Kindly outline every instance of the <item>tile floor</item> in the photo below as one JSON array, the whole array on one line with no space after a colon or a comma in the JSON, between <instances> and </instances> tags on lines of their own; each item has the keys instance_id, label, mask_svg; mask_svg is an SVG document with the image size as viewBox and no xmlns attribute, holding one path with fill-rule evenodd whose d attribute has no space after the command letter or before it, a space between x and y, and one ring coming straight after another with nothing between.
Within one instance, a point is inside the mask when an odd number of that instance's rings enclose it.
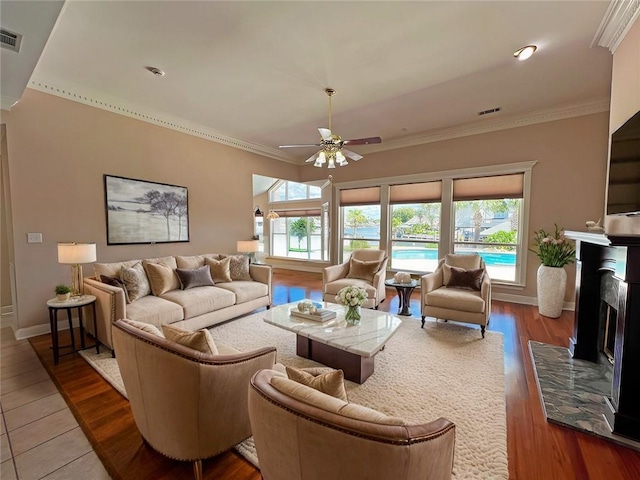
<instances>
[{"instance_id":1,"label":"tile floor","mask_svg":"<svg viewBox=\"0 0 640 480\"><path fill-rule=\"evenodd\" d=\"M0 333L0 479L5 480L17 479L24 480L40 479L55 480L84 479L101 480L110 478L63 399L27 340L15 340L11 327L1 327Z\"/></svg>"}]
</instances>

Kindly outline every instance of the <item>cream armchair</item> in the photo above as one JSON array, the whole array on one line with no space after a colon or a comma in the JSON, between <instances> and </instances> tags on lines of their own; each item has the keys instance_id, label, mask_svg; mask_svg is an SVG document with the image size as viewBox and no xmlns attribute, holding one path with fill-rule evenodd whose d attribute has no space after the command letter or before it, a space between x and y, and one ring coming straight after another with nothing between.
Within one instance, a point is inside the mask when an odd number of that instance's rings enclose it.
<instances>
[{"instance_id":1,"label":"cream armchair","mask_svg":"<svg viewBox=\"0 0 640 480\"><path fill-rule=\"evenodd\" d=\"M451 478L454 457L455 425L444 417L425 424L408 424L402 420L353 403L349 403L288 379L284 374L271 370L262 370L253 376L249 390L249 412L261 473L264 480L324 480L328 479L373 480L399 479L443 480Z\"/></svg>"},{"instance_id":2,"label":"cream armchair","mask_svg":"<svg viewBox=\"0 0 640 480\"><path fill-rule=\"evenodd\" d=\"M250 378L259 369L274 368L276 349L271 347L243 353L224 345L217 345L219 355L206 354L181 345L118 320L112 326L113 339L118 364L137 427L150 446L165 456L178 460L194 462L194 473L197 480L202 478L202 460L223 452L251 436L247 397Z\"/></svg>"},{"instance_id":3,"label":"cream armchair","mask_svg":"<svg viewBox=\"0 0 640 480\"><path fill-rule=\"evenodd\" d=\"M421 298L422 328L424 325L426 316L480 325L482 335L484 339L486 327L489 323L491 310L491 281L482 258L476 254L449 254L440 261L437 268L434 272L421 277ZM472 271L481 269L480 276ZM465 271L452 271L452 267Z\"/></svg>"},{"instance_id":4,"label":"cream armchair","mask_svg":"<svg viewBox=\"0 0 640 480\"><path fill-rule=\"evenodd\" d=\"M385 251L376 249L355 249L348 260L341 264L323 268L323 301L335 302L335 296L343 287L354 285L365 289L368 294L368 299L364 307L377 309L379 304L385 299L385 282L388 257Z\"/></svg>"}]
</instances>

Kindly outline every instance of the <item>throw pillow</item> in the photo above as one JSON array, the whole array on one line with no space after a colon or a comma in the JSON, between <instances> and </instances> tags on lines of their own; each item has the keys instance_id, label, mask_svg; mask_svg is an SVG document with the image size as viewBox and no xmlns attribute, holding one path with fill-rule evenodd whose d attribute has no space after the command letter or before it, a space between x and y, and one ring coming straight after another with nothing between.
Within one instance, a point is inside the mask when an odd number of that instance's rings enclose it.
<instances>
[{"instance_id":1,"label":"throw pillow","mask_svg":"<svg viewBox=\"0 0 640 480\"><path fill-rule=\"evenodd\" d=\"M176 269L176 273L180 282L182 290L185 290L191 288L202 286L213 286L214 282L211 276L210 269L207 265L194 269Z\"/></svg>"},{"instance_id":2,"label":"throw pillow","mask_svg":"<svg viewBox=\"0 0 640 480\"><path fill-rule=\"evenodd\" d=\"M144 269L141 263L139 262L130 267L122 266L120 274L129 298L130 302L133 302L151 293L151 288Z\"/></svg>"},{"instance_id":3,"label":"throw pillow","mask_svg":"<svg viewBox=\"0 0 640 480\"><path fill-rule=\"evenodd\" d=\"M156 335L164 338L163 333L154 325L142 322L126 319L122 319L122 322L132 326L148 333Z\"/></svg>"},{"instance_id":4,"label":"throw pillow","mask_svg":"<svg viewBox=\"0 0 640 480\"><path fill-rule=\"evenodd\" d=\"M321 392L339 399L348 402L347 394L344 384L344 375L342 370L329 370L325 368L320 368L298 369L286 366L286 370L288 377L292 380L315 389Z\"/></svg>"},{"instance_id":5,"label":"throw pillow","mask_svg":"<svg viewBox=\"0 0 640 480\"><path fill-rule=\"evenodd\" d=\"M101 282L108 285L121 288L124 292L125 300L127 304L131 303L130 299L129 299L127 291L124 284L120 278L112 276L104 275L99 276Z\"/></svg>"},{"instance_id":6,"label":"throw pillow","mask_svg":"<svg viewBox=\"0 0 640 480\"><path fill-rule=\"evenodd\" d=\"M230 272L230 276L233 281L237 281L241 280L248 281L252 280L249 271L249 257L245 255L231 255L226 257L226 258L230 259L230 264L229 268Z\"/></svg>"},{"instance_id":7,"label":"throw pillow","mask_svg":"<svg viewBox=\"0 0 640 480\"><path fill-rule=\"evenodd\" d=\"M484 270L482 269L467 270L456 267L450 267L450 276L449 281L446 285L447 287L468 289L480 291L484 274Z\"/></svg>"},{"instance_id":8,"label":"throw pillow","mask_svg":"<svg viewBox=\"0 0 640 480\"><path fill-rule=\"evenodd\" d=\"M444 266L461 268L467 270L477 269L482 267L481 258L478 254L475 253L471 254L449 254L445 255ZM443 272L443 284L447 285L449 281L450 270L444 267Z\"/></svg>"},{"instance_id":9,"label":"throw pillow","mask_svg":"<svg viewBox=\"0 0 640 480\"><path fill-rule=\"evenodd\" d=\"M373 282L374 277L380 268L383 261L363 261L352 258L351 257L349 271L347 275L347 278L361 279L369 282Z\"/></svg>"},{"instance_id":10,"label":"throw pillow","mask_svg":"<svg viewBox=\"0 0 640 480\"><path fill-rule=\"evenodd\" d=\"M179 281L174 271L170 266L163 263L155 263L147 261L143 261L143 266L145 269L153 295L158 296L169 291L179 289L180 285Z\"/></svg>"},{"instance_id":11,"label":"throw pillow","mask_svg":"<svg viewBox=\"0 0 640 480\"><path fill-rule=\"evenodd\" d=\"M166 324L161 326L166 339L207 354L218 355L218 350L209 331L205 329L194 331L185 330L168 324Z\"/></svg>"},{"instance_id":12,"label":"throw pillow","mask_svg":"<svg viewBox=\"0 0 640 480\"><path fill-rule=\"evenodd\" d=\"M210 258L205 258L205 264L210 268L210 272L214 282L218 283L231 282L232 280L230 272L230 258L226 258L221 260L217 260Z\"/></svg>"}]
</instances>

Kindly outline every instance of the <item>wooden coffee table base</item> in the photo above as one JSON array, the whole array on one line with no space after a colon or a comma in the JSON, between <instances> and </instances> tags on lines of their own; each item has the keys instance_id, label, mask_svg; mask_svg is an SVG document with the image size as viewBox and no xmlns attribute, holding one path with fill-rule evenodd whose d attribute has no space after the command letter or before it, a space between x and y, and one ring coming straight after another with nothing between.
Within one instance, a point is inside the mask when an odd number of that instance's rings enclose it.
<instances>
[{"instance_id":1,"label":"wooden coffee table base","mask_svg":"<svg viewBox=\"0 0 640 480\"><path fill-rule=\"evenodd\" d=\"M297 355L306 358L310 359L334 368L343 370L345 379L361 384L374 373L374 356L369 357L365 357L352 353L315 341L300 335L296 335L297 339Z\"/></svg>"}]
</instances>

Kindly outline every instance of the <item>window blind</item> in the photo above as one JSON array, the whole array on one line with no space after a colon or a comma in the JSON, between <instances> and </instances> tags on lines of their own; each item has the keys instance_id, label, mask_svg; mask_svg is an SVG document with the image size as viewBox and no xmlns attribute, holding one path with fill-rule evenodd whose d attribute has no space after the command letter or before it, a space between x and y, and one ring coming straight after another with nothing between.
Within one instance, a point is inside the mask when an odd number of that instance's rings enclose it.
<instances>
[{"instance_id":1,"label":"window blind","mask_svg":"<svg viewBox=\"0 0 640 480\"><path fill-rule=\"evenodd\" d=\"M321 209L292 209L290 210L274 210L281 217L321 217Z\"/></svg>"},{"instance_id":2,"label":"window blind","mask_svg":"<svg viewBox=\"0 0 640 480\"><path fill-rule=\"evenodd\" d=\"M441 181L406 184L390 185L390 204L421 203L440 202L442 194L442 185Z\"/></svg>"},{"instance_id":3,"label":"window blind","mask_svg":"<svg viewBox=\"0 0 640 480\"><path fill-rule=\"evenodd\" d=\"M524 188L524 173L517 174L459 179L453 179L453 201L474 200L516 198L523 198Z\"/></svg>"},{"instance_id":4,"label":"window blind","mask_svg":"<svg viewBox=\"0 0 640 480\"><path fill-rule=\"evenodd\" d=\"M380 203L380 186L371 187L352 189L340 190L340 206L372 205Z\"/></svg>"}]
</instances>

